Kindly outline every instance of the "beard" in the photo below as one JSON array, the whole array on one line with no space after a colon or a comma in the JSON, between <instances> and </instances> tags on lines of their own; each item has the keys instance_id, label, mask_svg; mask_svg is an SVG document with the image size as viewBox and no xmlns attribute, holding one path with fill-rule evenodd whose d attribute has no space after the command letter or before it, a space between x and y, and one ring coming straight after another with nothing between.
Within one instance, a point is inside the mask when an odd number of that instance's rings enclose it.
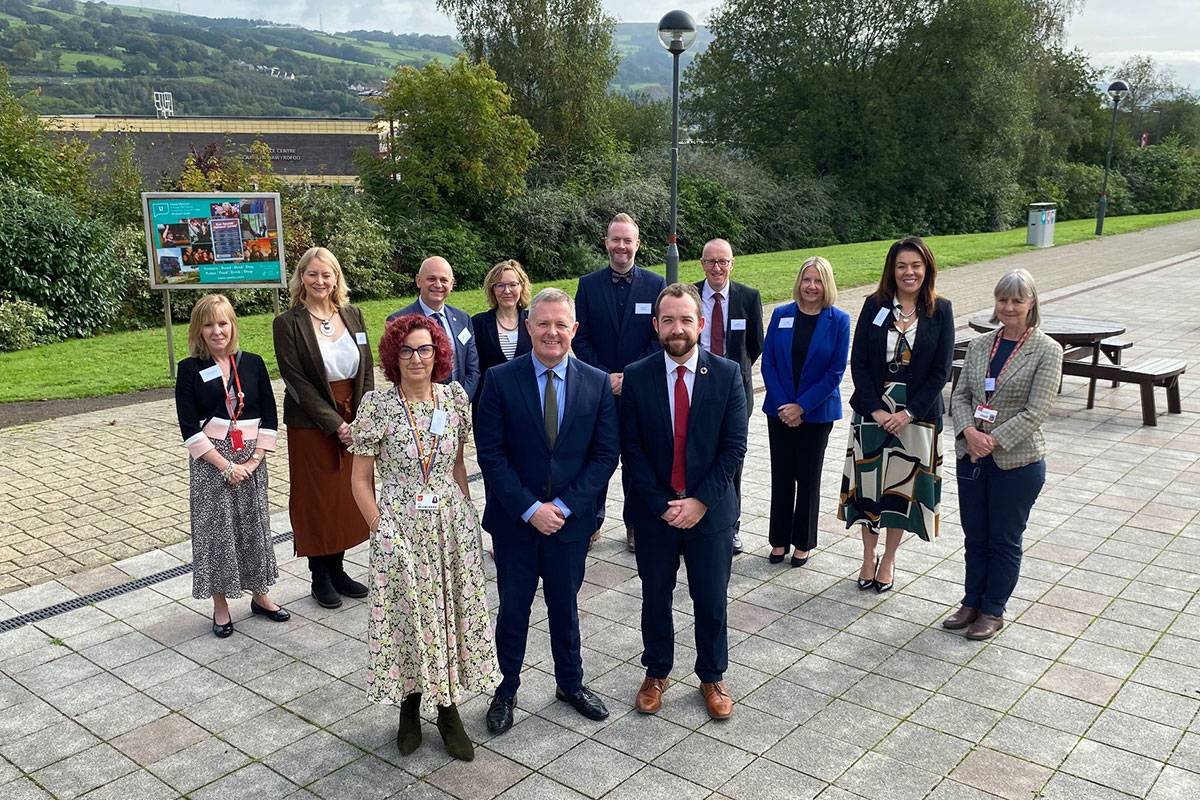
<instances>
[{"instance_id":1,"label":"beard","mask_svg":"<svg viewBox=\"0 0 1200 800\"><path fill-rule=\"evenodd\" d=\"M693 338L685 334L663 339L660 339L660 343L665 351L672 357L682 357L693 349L698 342L698 336Z\"/></svg>"}]
</instances>

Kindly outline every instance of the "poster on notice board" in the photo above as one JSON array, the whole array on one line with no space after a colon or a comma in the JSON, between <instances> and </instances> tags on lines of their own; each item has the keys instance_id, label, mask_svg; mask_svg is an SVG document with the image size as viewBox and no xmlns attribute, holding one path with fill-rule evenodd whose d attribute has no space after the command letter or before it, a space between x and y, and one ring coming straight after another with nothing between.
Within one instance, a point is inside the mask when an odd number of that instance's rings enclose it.
<instances>
[{"instance_id":1,"label":"poster on notice board","mask_svg":"<svg viewBox=\"0 0 1200 800\"><path fill-rule=\"evenodd\" d=\"M280 197L278 193L249 192L239 193L142 193L142 198L151 289L285 288L287 282L282 230Z\"/></svg>"}]
</instances>

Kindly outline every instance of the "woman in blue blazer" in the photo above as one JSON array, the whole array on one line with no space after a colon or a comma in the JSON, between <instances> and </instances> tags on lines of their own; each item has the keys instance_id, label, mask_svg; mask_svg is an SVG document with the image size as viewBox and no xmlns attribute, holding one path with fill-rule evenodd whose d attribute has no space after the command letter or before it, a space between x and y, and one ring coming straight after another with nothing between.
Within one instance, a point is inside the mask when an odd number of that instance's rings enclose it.
<instances>
[{"instance_id":1,"label":"woman in blue blazer","mask_svg":"<svg viewBox=\"0 0 1200 800\"><path fill-rule=\"evenodd\" d=\"M847 363L850 338L849 315L834 306L837 291L830 262L817 255L805 261L794 284L794 302L775 308L765 336L761 367L766 394L762 412L767 415L772 481L769 538L772 550L768 561L781 564L790 547L794 549L790 562L793 567L803 566L816 545L822 463L833 422L841 417L840 385Z\"/></svg>"}]
</instances>

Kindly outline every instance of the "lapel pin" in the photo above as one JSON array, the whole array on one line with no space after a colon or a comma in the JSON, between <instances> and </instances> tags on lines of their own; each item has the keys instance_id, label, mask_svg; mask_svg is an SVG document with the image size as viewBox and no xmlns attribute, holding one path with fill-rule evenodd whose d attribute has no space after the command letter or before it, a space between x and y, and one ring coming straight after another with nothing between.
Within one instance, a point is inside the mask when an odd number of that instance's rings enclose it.
<instances>
[{"instance_id":1,"label":"lapel pin","mask_svg":"<svg viewBox=\"0 0 1200 800\"><path fill-rule=\"evenodd\" d=\"M702 375L706 375L708 372L708 368L706 367L701 367L698 372Z\"/></svg>"}]
</instances>

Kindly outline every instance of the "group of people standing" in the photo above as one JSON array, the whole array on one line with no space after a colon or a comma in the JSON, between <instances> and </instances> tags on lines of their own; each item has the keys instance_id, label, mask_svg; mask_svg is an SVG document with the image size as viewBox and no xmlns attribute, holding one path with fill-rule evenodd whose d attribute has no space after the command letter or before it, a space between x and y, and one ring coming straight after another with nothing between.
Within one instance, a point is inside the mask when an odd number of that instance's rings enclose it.
<instances>
[{"instance_id":1,"label":"group of people standing","mask_svg":"<svg viewBox=\"0 0 1200 800\"><path fill-rule=\"evenodd\" d=\"M645 715L660 710L674 664L673 594L682 560L694 618L695 671L709 716L727 720L735 705L728 686L727 591L733 556L740 551L741 478L754 393L750 371L761 355L772 479L769 562L802 567L816 550L822 466L832 425L843 413L839 386L849 362L854 385L851 427L837 513L847 526L860 525L864 554L857 587L883 593L894 585L897 550L906 531L927 540L939 534L943 390L950 374L954 337L952 305L937 295L934 255L915 237L891 247L878 288L865 302L851 341L849 316L838 308L833 266L820 256L802 262L790 302L775 309L764 332L760 293L731 279L735 259L728 241L710 240L702 252L703 282L673 285L635 263L640 238L635 220L620 213L606 231L608 266L581 278L575 297L552 287L531 297L529 278L517 261L500 261L484 279L489 310L472 317L446 303L455 281L446 259L429 257L417 275L418 300L390 317L377 351L390 387L374 390L374 365L362 314L352 304L337 257L322 247L304 253L290 282L291 308L274 320L275 351L284 383L295 550L308 559L314 599L323 607L336 608L344 597L367 598L368 699L401 707L397 743L404 755L420 746L420 712L433 713L449 754L468 761L475 752L456 709L465 692L492 693L486 723L494 735L512 727L533 602L540 583L546 605L557 698L592 720L607 718L607 706L584 682L577 604L589 550L604 521L609 480L622 463L623 521L641 582L642 679L634 704ZM1061 348L1038 330L1037 294L1030 274L1018 269L996 285L997 333L973 340L952 402L967 566L963 606L942 624L982 639L998 631L1019 571L1024 525L1045 476L1041 430L1061 374ZM176 391L181 431L190 453L195 597L214 599L213 634L234 632L227 599L251 591L251 612L282 622L290 615L267 595L278 574L268 526L266 454L275 448L276 405L262 358L238 350L236 314L223 295L208 295L196 304ZM500 595L494 630L487 610L481 527L490 533ZM464 446L473 439L486 492L482 521L476 517L464 464ZM364 585L346 573L344 551L370 539L370 564Z\"/></svg>"}]
</instances>

